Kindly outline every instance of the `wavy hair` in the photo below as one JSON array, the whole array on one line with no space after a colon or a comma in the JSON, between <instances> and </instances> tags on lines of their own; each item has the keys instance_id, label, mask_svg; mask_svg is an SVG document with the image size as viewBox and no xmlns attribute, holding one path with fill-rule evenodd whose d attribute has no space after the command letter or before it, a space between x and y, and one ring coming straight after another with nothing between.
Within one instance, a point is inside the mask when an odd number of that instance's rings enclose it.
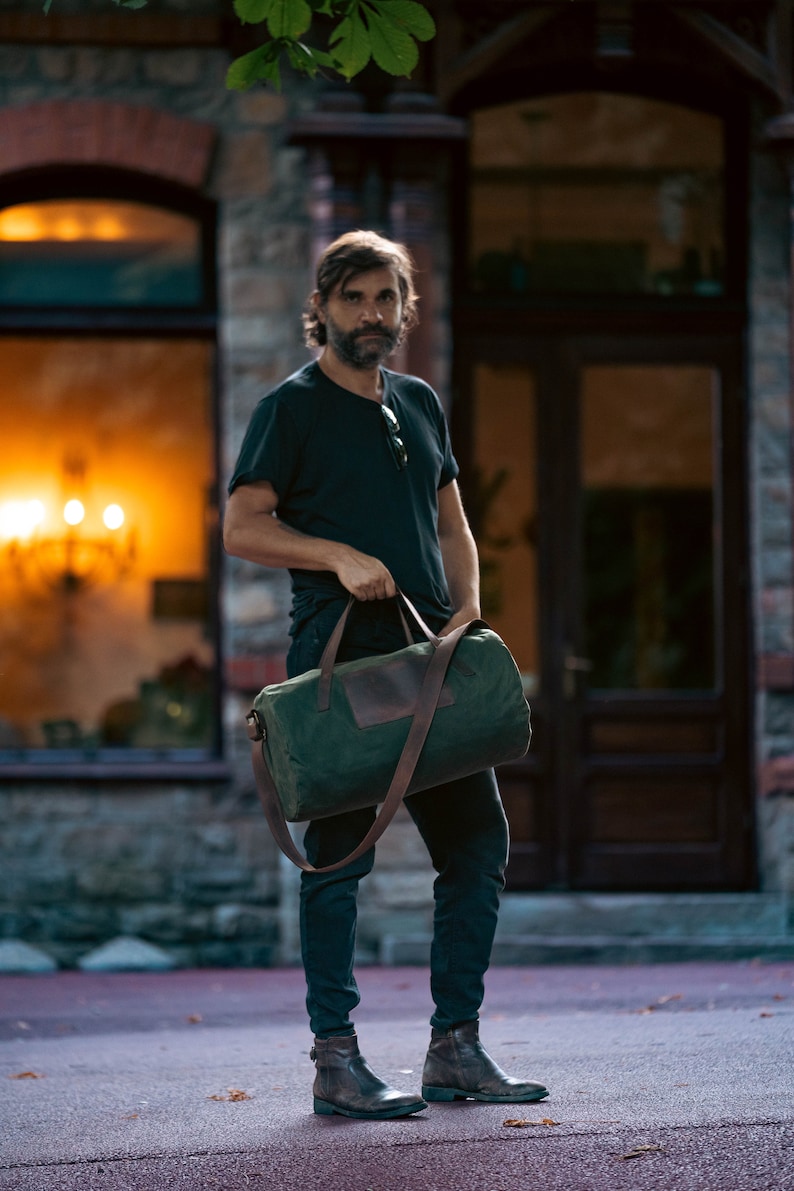
<instances>
[{"instance_id":1,"label":"wavy hair","mask_svg":"<svg viewBox=\"0 0 794 1191\"><path fill-rule=\"evenodd\" d=\"M338 238L325 249L317 265L316 278L316 290L309 300L303 315L304 339L308 347L322 347L327 343L326 327L319 318L314 299L316 294L319 307L325 308L332 293L337 286L343 286L354 276L385 267L393 268L397 275L402 302L402 320L400 330L400 342L418 320L417 308L418 296L414 286L415 265L407 249L401 244L389 240L372 231L357 230L346 233Z\"/></svg>"}]
</instances>

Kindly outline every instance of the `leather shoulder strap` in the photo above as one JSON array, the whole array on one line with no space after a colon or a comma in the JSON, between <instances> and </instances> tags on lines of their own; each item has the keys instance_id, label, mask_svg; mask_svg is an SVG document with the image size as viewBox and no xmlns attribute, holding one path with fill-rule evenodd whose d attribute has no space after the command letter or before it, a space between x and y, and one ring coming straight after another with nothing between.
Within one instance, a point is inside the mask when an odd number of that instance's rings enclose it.
<instances>
[{"instance_id":1,"label":"leather shoulder strap","mask_svg":"<svg viewBox=\"0 0 794 1191\"><path fill-rule=\"evenodd\" d=\"M264 741L253 743L252 758L257 790L271 831L278 845L287 857L305 872L316 873L331 872L345 867L373 847L393 818L409 787L417 763L432 723L446 673L460 639L473 627L480 625L481 621L472 621L455 629L445 637L439 638L429 663L418 697L410 728L384 802L373 824L358 846L342 860L320 868L314 867L299 850L292 839L264 752Z\"/></svg>"}]
</instances>

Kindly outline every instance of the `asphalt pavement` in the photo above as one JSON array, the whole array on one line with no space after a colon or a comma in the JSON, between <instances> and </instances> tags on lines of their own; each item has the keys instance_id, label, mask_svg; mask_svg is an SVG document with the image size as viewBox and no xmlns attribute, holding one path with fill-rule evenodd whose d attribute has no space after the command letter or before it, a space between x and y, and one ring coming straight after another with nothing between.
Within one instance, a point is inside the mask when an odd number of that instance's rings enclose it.
<instances>
[{"instance_id":1,"label":"asphalt pavement","mask_svg":"<svg viewBox=\"0 0 794 1191\"><path fill-rule=\"evenodd\" d=\"M434 1104L417 1116L379 1123L317 1116L312 1113L310 1036L305 1017L303 977L299 970L213 970L99 975L77 972L0 978L0 1188L20 1191L192 1191L526 1191L794 1191L794 960L789 964L730 963L603 967L503 967L489 972L480 1037L499 1063L513 1074L540 1079L551 1089L548 1101L530 1105ZM356 1018L362 1051L379 1074L401 1088L419 1090L431 1008L426 968L364 968L358 973L363 999Z\"/></svg>"}]
</instances>

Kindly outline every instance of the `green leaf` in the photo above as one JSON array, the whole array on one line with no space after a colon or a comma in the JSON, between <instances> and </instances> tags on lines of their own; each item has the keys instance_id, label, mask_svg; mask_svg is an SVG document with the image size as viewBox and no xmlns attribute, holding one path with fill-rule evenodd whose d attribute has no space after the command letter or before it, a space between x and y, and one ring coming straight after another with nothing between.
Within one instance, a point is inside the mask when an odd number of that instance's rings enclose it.
<instances>
[{"instance_id":1,"label":"green leaf","mask_svg":"<svg viewBox=\"0 0 794 1191\"><path fill-rule=\"evenodd\" d=\"M385 72L394 76L409 76L418 63L419 53L415 42L412 37L390 21L373 12L368 20L372 55L377 65Z\"/></svg>"},{"instance_id":2,"label":"green leaf","mask_svg":"<svg viewBox=\"0 0 794 1191\"><path fill-rule=\"evenodd\" d=\"M254 24L264 22L269 15L274 0L234 0L234 6L235 12L241 22Z\"/></svg>"},{"instance_id":3,"label":"green leaf","mask_svg":"<svg viewBox=\"0 0 794 1191\"><path fill-rule=\"evenodd\" d=\"M369 32L357 13L341 21L331 34L330 42L333 47L333 56L336 69L349 81L366 66L372 55L372 49Z\"/></svg>"},{"instance_id":4,"label":"green leaf","mask_svg":"<svg viewBox=\"0 0 794 1191\"><path fill-rule=\"evenodd\" d=\"M280 46L271 42L234 60L229 67L226 77L227 88L243 91L248 89L257 81L264 80L273 83L276 88L280 90L280 72L278 60Z\"/></svg>"},{"instance_id":5,"label":"green leaf","mask_svg":"<svg viewBox=\"0 0 794 1191\"><path fill-rule=\"evenodd\" d=\"M270 9L267 19L268 30L273 38L297 39L310 27L312 19L312 12L306 0L271 0Z\"/></svg>"},{"instance_id":6,"label":"green leaf","mask_svg":"<svg viewBox=\"0 0 794 1191\"><path fill-rule=\"evenodd\" d=\"M432 39L436 33L435 23L431 15L423 5L415 0L369 0L370 4L385 19L390 21L414 38L420 41L426 41Z\"/></svg>"},{"instance_id":7,"label":"green leaf","mask_svg":"<svg viewBox=\"0 0 794 1191\"><path fill-rule=\"evenodd\" d=\"M336 60L331 54L313 47L309 47L302 43L295 43L302 48L312 59L316 63L317 67L332 69L336 69Z\"/></svg>"},{"instance_id":8,"label":"green leaf","mask_svg":"<svg viewBox=\"0 0 794 1191\"><path fill-rule=\"evenodd\" d=\"M299 42L287 42L285 48L291 64L295 70L314 78L322 67L334 69L334 59L329 54Z\"/></svg>"}]
</instances>

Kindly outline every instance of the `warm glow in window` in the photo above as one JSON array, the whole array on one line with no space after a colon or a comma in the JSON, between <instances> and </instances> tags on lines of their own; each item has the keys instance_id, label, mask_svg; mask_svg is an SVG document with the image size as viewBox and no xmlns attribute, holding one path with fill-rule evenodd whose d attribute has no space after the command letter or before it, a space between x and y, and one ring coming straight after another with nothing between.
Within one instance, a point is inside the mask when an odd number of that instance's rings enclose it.
<instances>
[{"instance_id":1,"label":"warm glow in window","mask_svg":"<svg viewBox=\"0 0 794 1191\"><path fill-rule=\"evenodd\" d=\"M38 306L196 306L203 300L203 282L200 264L201 235L198 222L188 216L140 203L99 199L55 199L16 205L0 210L0 305Z\"/></svg>"},{"instance_id":2,"label":"warm glow in window","mask_svg":"<svg viewBox=\"0 0 794 1191\"><path fill-rule=\"evenodd\" d=\"M213 449L211 408L212 348L206 341L177 338L10 336L0 339L0 435L6 452L0 483L0 764L67 750L66 759L111 759L124 749L125 757L147 761L178 754L205 757L214 746L213 688L216 660L209 596L212 520Z\"/></svg>"}]
</instances>

